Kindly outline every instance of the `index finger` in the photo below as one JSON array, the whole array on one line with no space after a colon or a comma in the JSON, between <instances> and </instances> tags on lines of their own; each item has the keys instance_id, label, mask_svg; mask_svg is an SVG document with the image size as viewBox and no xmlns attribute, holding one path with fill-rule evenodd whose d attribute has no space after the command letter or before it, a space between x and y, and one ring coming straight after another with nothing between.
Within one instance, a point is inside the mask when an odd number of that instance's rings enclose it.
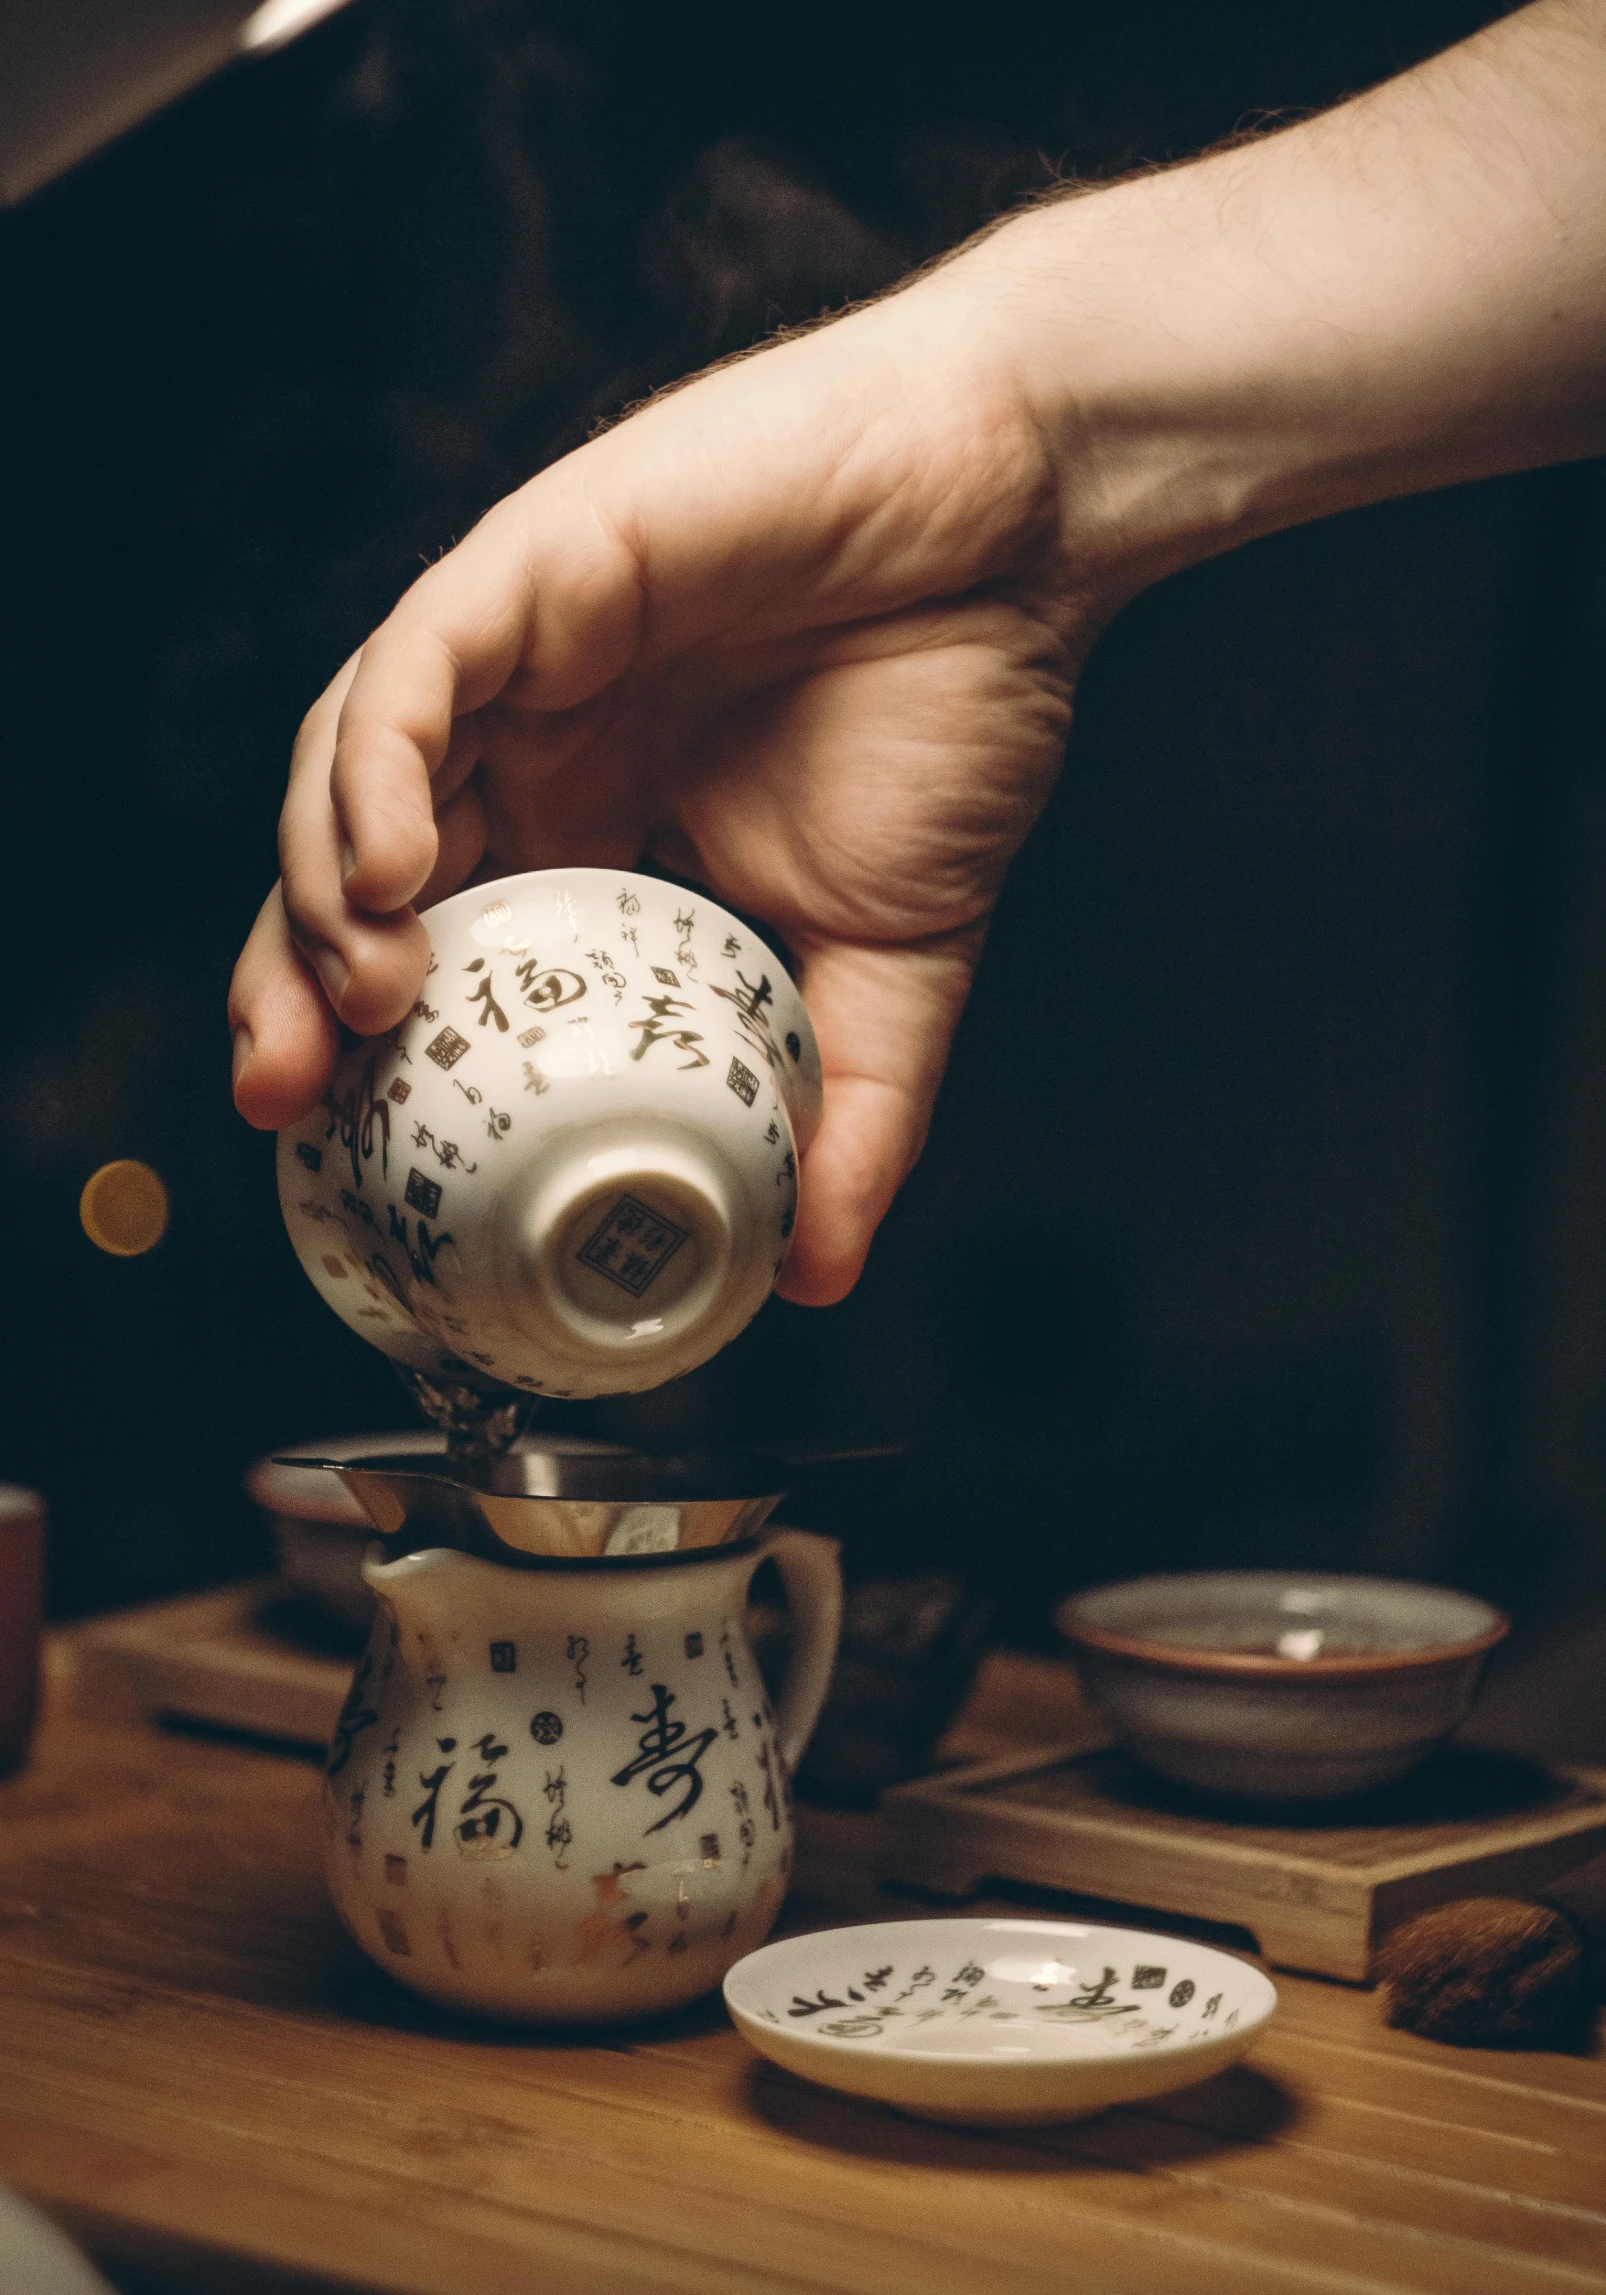
<instances>
[{"instance_id":1,"label":"index finger","mask_svg":"<svg viewBox=\"0 0 1606 2295\"><path fill-rule=\"evenodd\" d=\"M344 883L350 902L385 914L414 897L432 865L431 786L450 754L454 722L491 702L516 680L519 702L530 709L561 710L591 697L627 666L640 629L640 584L631 552L599 515L573 462L556 466L495 507L461 544L416 582L366 645L340 713L330 777L331 798L348 854Z\"/></svg>"}]
</instances>

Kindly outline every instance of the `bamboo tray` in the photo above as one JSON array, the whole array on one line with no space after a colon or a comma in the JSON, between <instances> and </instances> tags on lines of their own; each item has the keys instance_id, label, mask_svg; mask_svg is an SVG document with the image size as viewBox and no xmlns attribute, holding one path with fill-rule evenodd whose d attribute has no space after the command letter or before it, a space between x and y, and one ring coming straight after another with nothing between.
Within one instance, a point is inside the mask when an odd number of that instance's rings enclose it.
<instances>
[{"instance_id":1,"label":"bamboo tray","mask_svg":"<svg viewBox=\"0 0 1606 2295\"><path fill-rule=\"evenodd\" d=\"M57 1639L66 1648L76 1704L89 1715L109 1719L181 1719L286 1743L321 1747L328 1742L351 1679L356 1654L333 1635L308 1630L306 1614L270 1576L96 1618L64 1629Z\"/></svg>"},{"instance_id":2,"label":"bamboo tray","mask_svg":"<svg viewBox=\"0 0 1606 2295\"><path fill-rule=\"evenodd\" d=\"M966 1897L986 1881L1020 1883L1248 1930L1274 1966L1370 1982L1376 1944L1397 1922L1433 1904L1477 1894L1530 1895L1606 1846L1606 1771L1550 1771L1471 1747L1452 1747L1415 1778L1357 1805L1340 1821L1267 1824L1206 1815L1178 1792L1146 1777L1108 1745L1089 1750L1085 1742L981 1761L893 1789L879 1804L878 1870L884 1880L951 1897Z\"/></svg>"}]
</instances>

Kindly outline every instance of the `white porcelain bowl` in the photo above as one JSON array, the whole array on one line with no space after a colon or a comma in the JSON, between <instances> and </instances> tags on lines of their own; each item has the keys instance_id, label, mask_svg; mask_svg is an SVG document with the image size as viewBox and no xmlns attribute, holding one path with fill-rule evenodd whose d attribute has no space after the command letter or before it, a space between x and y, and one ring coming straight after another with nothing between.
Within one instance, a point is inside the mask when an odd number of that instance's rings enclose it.
<instances>
[{"instance_id":1,"label":"white porcelain bowl","mask_svg":"<svg viewBox=\"0 0 1606 2295\"><path fill-rule=\"evenodd\" d=\"M741 1959L724 1980L725 2002L739 2030L757 2051L806 2080L892 2105L918 2117L971 2127L1032 2126L1075 2119L1195 2083L1242 2055L1276 2007L1276 1989L1254 1965L1203 1945L1130 1929L1034 1920L950 1918L828 1930L771 1944Z\"/></svg>"},{"instance_id":2,"label":"white porcelain bowl","mask_svg":"<svg viewBox=\"0 0 1606 2295\"><path fill-rule=\"evenodd\" d=\"M635 873L573 868L532 872L465 890L424 913L433 959L418 1003L396 1029L346 1048L322 1104L279 1136L279 1188L286 1225L306 1273L333 1310L392 1359L433 1378L578 1398L649 1389L699 1366L741 1330L770 1294L793 1234L799 1163L821 1115L819 1055L799 992L751 928L705 897Z\"/></svg>"},{"instance_id":3,"label":"white porcelain bowl","mask_svg":"<svg viewBox=\"0 0 1606 2295\"><path fill-rule=\"evenodd\" d=\"M1244 1570L1133 1579L1077 1596L1059 1607L1055 1623L1070 1644L1084 1689L1132 1754L1173 1782L1215 1794L1270 1803L1333 1801L1394 1783L1418 1767L1465 1717L1486 1655L1509 1628L1502 1614L1472 1596L1426 1584L1341 1575Z\"/></svg>"}]
</instances>

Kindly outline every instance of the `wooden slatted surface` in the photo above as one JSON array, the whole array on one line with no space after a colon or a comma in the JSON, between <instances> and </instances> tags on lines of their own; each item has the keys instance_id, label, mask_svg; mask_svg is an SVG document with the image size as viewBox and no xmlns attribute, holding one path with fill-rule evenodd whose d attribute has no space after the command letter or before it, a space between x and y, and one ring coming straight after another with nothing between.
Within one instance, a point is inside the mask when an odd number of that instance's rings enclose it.
<instances>
[{"instance_id":1,"label":"wooden slatted surface","mask_svg":"<svg viewBox=\"0 0 1606 2295\"><path fill-rule=\"evenodd\" d=\"M1066 1757L1013 1753L900 1786L883 1799L876 1864L889 1879L957 1897L967 1897L985 1878L1055 1884L1094 1896L1239 1924L1277 1968L1365 1981L1386 1931L1427 1906L1479 1895L1539 1895L1560 1876L1606 1849L1606 1772L1550 1771L1471 1747L1455 1746L1379 1800L1361 1821L1337 1811L1298 1825L1213 1819L1110 1749L1075 1746Z\"/></svg>"},{"instance_id":2,"label":"wooden slatted surface","mask_svg":"<svg viewBox=\"0 0 1606 2295\"><path fill-rule=\"evenodd\" d=\"M0 2177L44 2202L114 2268L136 2266L162 2286L253 2295L328 2287L417 2295L1121 2295L1557 2295L1606 2287L1606 2056L1451 2052L1381 2028L1373 1996L1337 1985L1283 1976L1281 2015L1251 2060L1193 2091L1057 2132L984 2137L944 2132L805 2087L753 2058L710 2004L645 2035L586 2045L473 2030L411 2002L348 1946L326 1906L314 1856L315 1768L291 1757L70 1716L58 1701L28 1776L0 1790ZM876 1905L862 1820L812 1823L793 1925L865 1917ZM967 1751L996 1745L1025 1679L994 1669L970 1717ZM1028 1725L1062 1736L1067 1715L1036 1685Z\"/></svg>"}]
</instances>

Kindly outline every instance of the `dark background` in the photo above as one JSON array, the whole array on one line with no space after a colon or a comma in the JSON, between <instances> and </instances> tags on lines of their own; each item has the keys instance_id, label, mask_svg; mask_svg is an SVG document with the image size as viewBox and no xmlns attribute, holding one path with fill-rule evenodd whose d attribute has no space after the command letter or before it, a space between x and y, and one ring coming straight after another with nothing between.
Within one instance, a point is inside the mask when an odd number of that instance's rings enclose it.
<instances>
[{"instance_id":1,"label":"dark background","mask_svg":"<svg viewBox=\"0 0 1606 2295\"><path fill-rule=\"evenodd\" d=\"M232 1117L223 1004L232 958L269 881L284 762L301 710L417 570L502 493L629 400L717 354L887 282L1056 173L1105 176L1371 83L1474 28L1496 11L1448 0L1004 5L947 14L866 0L794 11L605 0L365 0L281 54L233 69L6 217L8 540L0 1085L0 1476L43 1486L54 1508L54 1605L71 1614L240 1573L265 1553L238 1479L273 1444L407 1421L389 1369L314 1298L281 1233L267 1143ZM929 1145L850 1302L822 1314L772 1304L743 1341L692 1380L589 1420L618 1433L911 1441L906 1462L807 1476L789 1511L842 1533L859 1574L941 1563L970 1569L1027 1638L1064 1588L1145 1568L1240 1562L1383 1568L1475 1586L1514 1607L1522 1630L1493 1710L1525 1741L1606 1753L1596 1680L1606 1651L1606 1063L1606 803L1599 726L1606 605L1606 502L1598 469L1578 467L1392 504L1264 542L1151 591L1105 637L1086 676L1066 777L1008 887ZM152 1162L173 1192L171 1233L147 1260L104 1259L77 1227L83 1179L120 1154Z\"/></svg>"}]
</instances>

